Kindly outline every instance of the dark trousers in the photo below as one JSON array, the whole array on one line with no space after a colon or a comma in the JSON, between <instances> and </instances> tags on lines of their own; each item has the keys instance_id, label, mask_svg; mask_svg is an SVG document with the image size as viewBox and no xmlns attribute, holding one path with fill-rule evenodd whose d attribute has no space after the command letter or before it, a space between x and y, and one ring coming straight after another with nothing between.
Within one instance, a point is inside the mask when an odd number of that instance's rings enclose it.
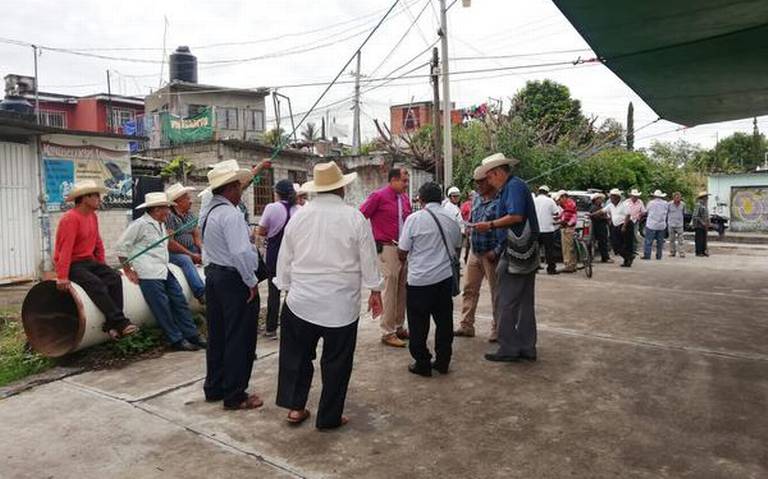
<instances>
[{"instance_id":1,"label":"dark trousers","mask_svg":"<svg viewBox=\"0 0 768 479\"><path fill-rule=\"evenodd\" d=\"M539 233L539 241L544 250L545 256L545 260L547 264L547 272L555 272L557 268L556 263L554 240L554 232L545 232L543 233Z\"/></svg>"},{"instance_id":2,"label":"dark trousers","mask_svg":"<svg viewBox=\"0 0 768 479\"><path fill-rule=\"evenodd\" d=\"M627 263L631 264L633 261L636 254L636 235L635 231L636 227L635 223L631 222L627 225L626 229L623 233L623 239L624 251L622 255Z\"/></svg>"},{"instance_id":3,"label":"dark trousers","mask_svg":"<svg viewBox=\"0 0 768 479\"><path fill-rule=\"evenodd\" d=\"M606 261L610 258L609 254L608 237L608 229L607 224L601 223L593 222L593 237L602 261Z\"/></svg>"},{"instance_id":4,"label":"dark trousers","mask_svg":"<svg viewBox=\"0 0 768 479\"><path fill-rule=\"evenodd\" d=\"M166 280L153 280L141 279L139 283L142 294L158 324L171 344L187 339L198 339L198 332L182 288L172 273L168 272Z\"/></svg>"},{"instance_id":5,"label":"dark trousers","mask_svg":"<svg viewBox=\"0 0 768 479\"><path fill-rule=\"evenodd\" d=\"M453 332L453 316L452 277L438 283L426 286L417 286L407 285L407 318L409 329L409 350L419 368L431 368L430 360L432 356L427 346L427 339L430 327L430 315L435 323L435 363L441 367L447 368L450 362L452 354Z\"/></svg>"},{"instance_id":6,"label":"dark trousers","mask_svg":"<svg viewBox=\"0 0 768 479\"><path fill-rule=\"evenodd\" d=\"M253 366L257 336L259 301L258 294L252 302L246 303L251 290L243 282L236 270L209 264L205 269L206 279L206 318L208 330L208 347L206 351L207 372L204 387L206 400L223 400L226 407L235 407L247 399L247 389Z\"/></svg>"},{"instance_id":7,"label":"dark trousers","mask_svg":"<svg viewBox=\"0 0 768 479\"><path fill-rule=\"evenodd\" d=\"M267 307L266 330L268 332L275 332L278 327L278 322L280 310L280 306L281 292L273 282L275 276L271 275L268 279L268 292Z\"/></svg>"},{"instance_id":8,"label":"dark trousers","mask_svg":"<svg viewBox=\"0 0 768 479\"><path fill-rule=\"evenodd\" d=\"M621 226L616 226L611 223L610 230L610 236L611 248L615 255L622 256L623 248L623 235L621 231Z\"/></svg>"},{"instance_id":9,"label":"dark trousers","mask_svg":"<svg viewBox=\"0 0 768 479\"><path fill-rule=\"evenodd\" d=\"M703 228L695 228L695 255L702 255L706 254L707 250L707 229Z\"/></svg>"},{"instance_id":10,"label":"dark trousers","mask_svg":"<svg viewBox=\"0 0 768 479\"><path fill-rule=\"evenodd\" d=\"M121 275L107 265L93 261L72 262L70 268L69 279L82 287L92 301L105 316L104 331L112 329L123 330L129 322L125 317L123 311L123 296Z\"/></svg>"},{"instance_id":11,"label":"dark trousers","mask_svg":"<svg viewBox=\"0 0 768 479\"><path fill-rule=\"evenodd\" d=\"M525 274L511 274L507 273L508 260L505 255L500 261L496 271L497 275L497 290L496 311L498 315L498 354L512 356L516 356L522 353L536 354L537 330L535 312L535 288L536 272Z\"/></svg>"},{"instance_id":12,"label":"dark trousers","mask_svg":"<svg viewBox=\"0 0 768 479\"><path fill-rule=\"evenodd\" d=\"M282 310L279 362L278 387L276 405L293 410L305 410L314 372L313 361L316 357L318 341L323 338L323 349L320 362L322 378L322 390L319 403L316 424L317 428L332 428L340 426L348 387L352 371L357 334L358 321L346 326L336 328L326 327L307 322L296 316L285 303Z\"/></svg>"}]
</instances>

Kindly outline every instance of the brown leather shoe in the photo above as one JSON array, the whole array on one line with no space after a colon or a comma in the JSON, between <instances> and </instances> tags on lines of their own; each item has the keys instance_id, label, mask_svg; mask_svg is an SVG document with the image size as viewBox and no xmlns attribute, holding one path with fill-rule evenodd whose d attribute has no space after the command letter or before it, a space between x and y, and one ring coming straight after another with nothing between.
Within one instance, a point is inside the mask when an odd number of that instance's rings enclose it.
<instances>
[{"instance_id":1,"label":"brown leather shoe","mask_svg":"<svg viewBox=\"0 0 768 479\"><path fill-rule=\"evenodd\" d=\"M475 332L474 328L472 328L460 327L459 329L455 330L454 335L456 337L468 337L470 338L475 337Z\"/></svg>"},{"instance_id":2,"label":"brown leather shoe","mask_svg":"<svg viewBox=\"0 0 768 479\"><path fill-rule=\"evenodd\" d=\"M396 333L393 333L382 337L381 342L388 346L399 348L406 348L406 343L397 337Z\"/></svg>"},{"instance_id":3,"label":"brown leather shoe","mask_svg":"<svg viewBox=\"0 0 768 479\"><path fill-rule=\"evenodd\" d=\"M402 328L398 328L395 334L396 334L397 338L401 340L405 340L409 339L409 332L407 329L400 327Z\"/></svg>"}]
</instances>

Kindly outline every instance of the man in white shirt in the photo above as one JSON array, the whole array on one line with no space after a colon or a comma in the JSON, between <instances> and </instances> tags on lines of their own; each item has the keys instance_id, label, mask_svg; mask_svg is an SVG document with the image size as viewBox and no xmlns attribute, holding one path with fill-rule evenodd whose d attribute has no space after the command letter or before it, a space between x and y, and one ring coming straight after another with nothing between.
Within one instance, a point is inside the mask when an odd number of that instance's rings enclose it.
<instances>
[{"instance_id":1,"label":"man in white shirt","mask_svg":"<svg viewBox=\"0 0 768 479\"><path fill-rule=\"evenodd\" d=\"M609 193L609 201L603 210L609 215L611 220L610 227L610 237L614 253L621 256L624 260L622 267L631 267L634 256L633 242L634 244L634 230L630 216L630 211L627 202L621 200L621 191L615 187Z\"/></svg>"},{"instance_id":2,"label":"man in white shirt","mask_svg":"<svg viewBox=\"0 0 768 479\"><path fill-rule=\"evenodd\" d=\"M303 190L318 193L314 200L299 210L286 226L277 264L275 283L281 291L288 291L282 314L277 405L289 409L287 422L299 425L311 415L306 406L314 369L312 364L319 339L324 339L321 365L323 385L316 422L317 429L334 429L349 422L343 414L345 400L352 369L360 310L361 288L372 290L367 305L374 319L382 313L381 291L383 283L378 267L376 246L370 225L361 212L344 203L344 187L356 179L357 173L344 175L335 162L315 165L314 180L301 186Z\"/></svg>"},{"instance_id":3,"label":"man in white shirt","mask_svg":"<svg viewBox=\"0 0 768 479\"><path fill-rule=\"evenodd\" d=\"M145 195L145 202L135 209L146 209L145 214L132 222L120 237L116 248L119 260L128 279L137 284L157 323L163 331L172 348L178 351L196 351L207 346L200 338L185 296L180 285L168 267L169 260L168 241L165 226L165 222L174 203L169 201L165 192L152 192Z\"/></svg>"},{"instance_id":4,"label":"man in white shirt","mask_svg":"<svg viewBox=\"0 0 768 479\"><path fill-rule=\"evenodd\" d=\"M545 251L545 258L547 265L547 273L551 275L557 274L554 240L555 224L554 218L559 215L560 209L554 200L549 196L550 188L546 185L541 185L538 190L538 194L534 199L534 203L536 210L540 231L539 240Z\"/></svg>"},{"instance_id":5,"label":"man in white shirt","mask_svg":"<svg viewBox=\"0 0 768 479\"><path fill-rule=\"evenodd\" d=\"M667 227L668 202L664 199L668 196L657 189L651 196L652 200L648 202L645 229L644 254L642 258L645 260L650 260L654 242L656 242L656 259L661 261L663 251L664 241L664 237Z\"/></svg>"},{"instance_id":6,"label":"man in white shirt","mask_svg":"<svg viewBox=\"0 0 768 479\"><path fill-rule=\"evenodd\" d=\"M461 193L459 187L452 186L447 191L447 197L442 202L443 207L458 225L461 233L464 234L464 222L461 214L460 203ZM456 254L459 259L461 256L462 241L456 247Z\"/></svg>"},{"instance_id":7,"label":"man in white shirt","mask_svg":"<svg viewBox=\"0 0 768 479\"><path fill-rule=\"evenodd\" d=\"M407 217L398 245L401 260L408 259L407 298L407 316L410 334L409 350L415 362L409 366L409 372L423 376L431 376L433 368L443 374L447 374L452 353L453 331L453 272L451 260L455 250L461 243L461 230L445 208L441 208L440 203L442 194L440 186L432 182L427 182L419 190L419 199L423 209ZM435 362L431 362L432 356L427 346L430 315L435 323Z\"/></svg>"}]
</instances>

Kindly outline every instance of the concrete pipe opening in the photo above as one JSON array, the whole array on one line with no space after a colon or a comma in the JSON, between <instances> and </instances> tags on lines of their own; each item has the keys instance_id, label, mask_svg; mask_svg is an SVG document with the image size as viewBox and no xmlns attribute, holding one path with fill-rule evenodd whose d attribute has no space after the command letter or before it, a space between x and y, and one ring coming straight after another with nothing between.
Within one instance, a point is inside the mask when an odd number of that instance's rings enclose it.
<instances>
[{"instance_id":1,"label":"concrete pipe opening","mask_svg":"<svg viewBox=\"0 0 768 479\"><path fill-rule=\"evenodd\" d=\"M22 322L28 340L32 348L39 353L48 357L61 357L76 349L82 338L85 324L85 319L78 305L78 301L72 294L57 290L55 281L44 281L34 286L28 293L23 303L22 310Z\"/></svg>"}]
</instances>

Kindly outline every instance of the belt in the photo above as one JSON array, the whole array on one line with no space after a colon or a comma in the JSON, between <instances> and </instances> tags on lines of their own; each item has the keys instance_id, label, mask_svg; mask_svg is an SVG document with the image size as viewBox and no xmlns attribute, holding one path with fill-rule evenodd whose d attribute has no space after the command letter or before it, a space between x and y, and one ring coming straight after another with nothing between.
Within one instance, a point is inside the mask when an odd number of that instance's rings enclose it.
<instances>
[{"instance_id":1,"label":"belt","mask_svg":"<svg viewBox=\"0 0 768 479\"><path fill-rule=\"evenodd\" d=\"M377 244L381 246L397 246L396 242L393 240L391 241L376 241L376 245Z\"/></svg>"},{"instance_id":2,"label":"belt","mask_svg":"<svg viewBox=\"0 0 768 479\"><path fill-rule=\"evenodd\" d=\"M239 274L238 270L236 268L228 266L224 266L212 263L210 263L204 268L207 270L209 269L214 270L225 271L230 272L237 273Z\"/></svg>"}]
</instances>

